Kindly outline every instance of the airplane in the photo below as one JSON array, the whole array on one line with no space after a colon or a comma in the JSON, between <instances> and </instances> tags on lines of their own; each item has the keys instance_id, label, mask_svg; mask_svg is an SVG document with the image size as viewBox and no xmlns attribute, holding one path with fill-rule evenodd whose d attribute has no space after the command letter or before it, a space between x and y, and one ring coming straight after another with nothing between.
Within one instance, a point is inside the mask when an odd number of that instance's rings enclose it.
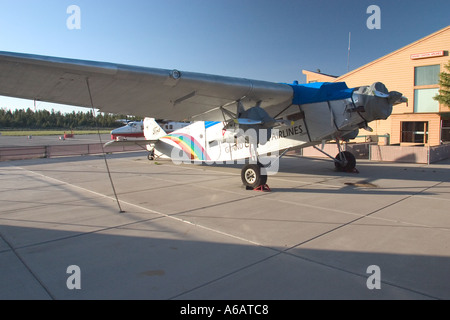
<instances>
[{"instance_id":1,"label":"airplane","mask_svg":"<svg viewBox=\"0 0 450 320\"><path fill-rule=\"evenodd\" d=\"M189 125L191 123L189 122L170 121L164 120L157 120L158 124L160 124L165 131L166 133L170 133L174 131L185 127Z\"/></svg>"},{"instance_id":2,"label":"airplane","mask_svg":"<svg viewBox=\"0 0 450 320\"><path fill-rule=\"evenodd\" d=\"M126 123L124 126L114 129L111 132L111 139L114 140L122 140L130 137L133 138L139 138L144 137L143 122L143 120L139 121L132 121L121 119L123 120L116 120L120 122Z\"/></svg>"},{"instance_id":3,"label":"airplane","mask_svg":"<svg viewBox=\"0 0 450 320\"><path fill-rule=\"evenodd\" d=\"M345 82L300 84L296 81L290 84L190 72L186 71L141 67L118 64L7 52L0 52L0 95L93 108L106 112L147 117L144 120L144 140L138 143L145 145L149 153L149 159L157 157L168 157L177 161L242 163L241 180L247 189L261 189L267 186L267 176L275 172L280 158L289 150L311 146L315 147L328 141L335 141L340 151L335 157L327 154L334 162L337 170L348 171L355 169L356 161L352 154L340 149L340 142L356 137L360 128L370 129L368 123L375 120L389 118L394 105L407 102L407 98L397 91L388 91L385 85L379 82L354 88L348 88ZM168 135L153 119L170 119L174 121L188 121L193 123ZM110 143L131 143L126 141L113 141Z\"/></svg>"},{"instance_id":4,"label":"airplane","mask_svg":"<svg viewBox=\"0 0 450 320\"><path fill-rule=\"evenodd\" d=\"M120 141L129 138L140 138L144 137L144 127L143 120L139 121L132 121L124 119L120 119L116 121L127 124L123 126L112 130L111 133L111 139ZM165 132L170 133L174 131L182 128L190 124L185 122L181 122L167 121L161 120L157 122L160 123Z\"/></svg>"}]
</instances>

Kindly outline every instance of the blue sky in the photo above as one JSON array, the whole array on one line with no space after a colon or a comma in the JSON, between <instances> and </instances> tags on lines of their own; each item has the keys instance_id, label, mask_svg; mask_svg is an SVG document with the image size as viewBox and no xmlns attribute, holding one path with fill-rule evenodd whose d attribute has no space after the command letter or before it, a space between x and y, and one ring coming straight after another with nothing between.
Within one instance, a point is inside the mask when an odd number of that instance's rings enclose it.
<instances>
[{"instance_id":1,"label":"blue sky","mask_svg":"<svg viewBox=\"0 0 450 320\"><path fill-rule=\"evenodd\" d=\"M0 0L0 51L8 51L172 69L191 71L279 82L305 81L302 69L313 70L319 69L326 74L339 75L347 73L348 42L351 31L350 71L450 25L450 0L409 1L405 0L178 0ZM68 30L66 22L71 15L66 12L69 5L77 5L80 9L81 29ZM372 13L365 12L370 5L377 5L380 9L380 29L369 29L366 24ZM0 107L18 107L21 103L30 108L33 103L0 98ZM47 103L40 102L38 107L49 108Z\"/></svg>"}]
</instances>

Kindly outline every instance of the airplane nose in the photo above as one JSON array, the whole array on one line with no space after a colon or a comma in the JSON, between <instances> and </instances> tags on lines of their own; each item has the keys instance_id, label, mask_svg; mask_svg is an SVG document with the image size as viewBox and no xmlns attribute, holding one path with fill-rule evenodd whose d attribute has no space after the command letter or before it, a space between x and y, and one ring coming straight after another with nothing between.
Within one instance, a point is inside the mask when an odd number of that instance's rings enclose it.
<instances>
[{"instance_id":1,"label":"airplane nose","mask_svg":"<svg viewBox=\"0 0 450 320\"><path fill-rule=\"evenodd\" d=\"M389 93L388 102L393 105L394 105L409 101L408 100L408 99L402 95L402 93L395 91L390 91Z\"/></svg>"},{"instance_id":2,"label":"airplane nose","mask_svg":"<svg viewBox=\"0 0 450 320\"><path fill-rule=\"evenodd\" d=\"M119 127L121 128L117 128L111 131L111 134L117 134L122 133L126 130L123 129L123 127Z\"/></svg>"},{"instance_id":3,"label":"airplane nose","mask_svg":"<svg viewBox=\"0 0 450 320\"><path fill-rule=\"evenodd\" d=\"M357 88L354 92L358 97L358 106L364 106L364 118L369 122L375 120L384 120L388 118L391 114L393 109L393 105L404 102L406 98L400 93L396 91L389 92L385 85L380 82L376 82L370 86L366 86Z\"/></svg>"}]
</instances>

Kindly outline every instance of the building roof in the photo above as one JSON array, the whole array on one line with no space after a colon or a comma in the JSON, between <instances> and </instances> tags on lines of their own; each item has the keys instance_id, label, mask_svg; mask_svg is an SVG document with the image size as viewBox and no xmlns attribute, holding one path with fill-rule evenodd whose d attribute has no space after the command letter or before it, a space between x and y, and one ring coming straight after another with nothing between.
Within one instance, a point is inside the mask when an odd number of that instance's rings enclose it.
<instances>
[{"instance_id":1,"label":"building roof","mask_svg":"<svg viewBox=\"0 0 450 320\"><path fill-rule=\"evenodd\" d=\"M416 45L439 35L450 30L450 25L446 27L429 35L414 42L399 49L379 58L347 73L338 77L337 77L336 81L343 81L344 78L360 71L375 64L392 56L410 48Z\"/></svg>"},{"instance_id":2,"label":"building roof","mask_svg":"<svg viewBox=\"0 0 450 320\"><path fill-rule=\"evenodd\" d=\"M337 78L340 76L331 75L323 73L319 71L318 71L302 70L302 71L305 75L305 72L319 74L317 75L322 75L335 78Z\"/></svg>"}]
</instances>

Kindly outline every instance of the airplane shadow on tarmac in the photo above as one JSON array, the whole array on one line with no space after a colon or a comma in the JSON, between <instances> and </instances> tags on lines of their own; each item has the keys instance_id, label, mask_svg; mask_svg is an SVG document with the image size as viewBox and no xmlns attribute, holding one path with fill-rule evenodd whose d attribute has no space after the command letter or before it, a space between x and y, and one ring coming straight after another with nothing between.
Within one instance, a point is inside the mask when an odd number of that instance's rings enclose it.
<instances>
[{"instance_id":1,"label":"airplane shadow on tarmac","mask_svg":"<svg viewBox=\"0 0 450 320\"><path fill-rule=\"evenodd\" d=\"M163 228L155 221L151 220L135 225L99 228L90 232L62 230L68 228L83 230L86 226L78 226L73 222L59 223L61 230L56 230L54 225L50 228L0 225L0 281L1 287L0 300L17 299L123 299L242 300L366 299L450 299L450 283L448 279L450 257L407 254L318 249L295 247L288 250L245 244L222 243L198 239L207 235L200 233L195 236L186 236L182 239L176 239L180 231ZM372 277L377 273L368 272L368 266L379 266L379 278ZM78 278L73 277L76 273L66 271L73 265L79 267ZM81 289L69 289L77 280Z\"/></svg>"},{"instance_id":2,"label":"airplane shadow on tarmac","mask_svg":"<svg viewBox=\"0 0 450 320\"><path fill-rule=\"evenodd\" d=\"M101 157L93 156L0 162L2 211L0 219L0 299L239 299L288 300L311 299L450 299L450 255L445 244L449 242L447 215L433 201L448 201L449 177L447 164L426 166L361 162L357 167L360 173L352 174L333 171L333 163L309 158L283 158L278 174L273 177L273 192L258 193L241 188L239 164L226 170L221 166L175 166L170 161L161 161L161 166L147 162L146 154L110 154L112 175L127 208L119 214L112 199ZM68 267L74 265L80 267L81 289L68 289ZM422 198L408 199L419 193L428 197L419 210L415 207ZM381 272L373 279L368 271L371 266L378 266ZM368 288L378 281L382 288ZM396 205L403 200L403 212ZM377 194L381 197L364 197Z\"/></svg>"}]
</instances>

